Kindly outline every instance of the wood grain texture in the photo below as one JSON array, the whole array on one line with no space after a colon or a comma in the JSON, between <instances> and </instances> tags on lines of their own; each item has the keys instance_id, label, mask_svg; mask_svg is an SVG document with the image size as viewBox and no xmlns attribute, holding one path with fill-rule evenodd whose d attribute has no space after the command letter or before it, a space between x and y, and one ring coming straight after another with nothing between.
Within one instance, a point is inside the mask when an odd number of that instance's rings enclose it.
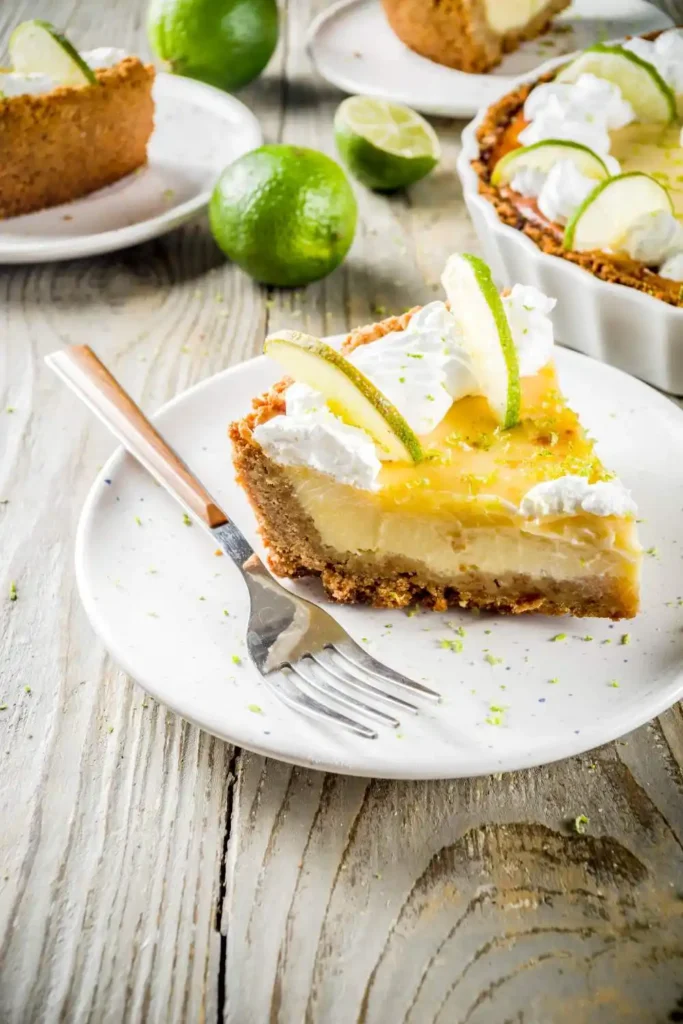
<instances>
[{"instance_id":1,"label":"wood grain texture","mask_svg":"<svg viewBox=\"0 0 683 1024\"><path fill-rule=\"evenodd\" d=\"M444 259L454 248L477 249L454 172L460 124L438 121L445 156L438 172L406 193L387 198L358 190L361 214L357 240L343 269L308 289L269 293L222 260L202 219L160 240L107 257L0 271L0 501L0 642L0 795L0 1021L9 1024L72 1022L225 1022L229 1024L500 1024L669 1023L683 1020L683 718L679 707L620 743L548 768L495 778L414 784L340 778L296 769L231 749L158 707L113 665L90 630L77 595L72 567L75 524L91 479L114 445L104 430L46 368L42 358L62 344L90 344L147 412L186 387L257 351L267 330L295 326L314 333L333 333L435 296ZM330 120L340 94L314 77L303 49L304 29L326 0L288 0L281 43L266 75L243 93L262 121L266 137L316 146L334 154ZM0 5L0 37L24 18L42 16L61 24L85 47L117 42L145 56L144 5L135 0L19 0ZM590 816L589 835L575 835L569 823L580 812ZM5 599L16 580L18 601Z\"/></svg>"}]
</instances>

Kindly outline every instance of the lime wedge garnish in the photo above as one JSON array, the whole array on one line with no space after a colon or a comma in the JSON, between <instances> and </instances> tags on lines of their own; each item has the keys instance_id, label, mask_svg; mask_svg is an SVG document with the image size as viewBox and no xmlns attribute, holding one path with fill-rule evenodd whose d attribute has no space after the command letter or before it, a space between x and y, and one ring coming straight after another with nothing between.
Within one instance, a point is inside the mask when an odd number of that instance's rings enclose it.
<instances>
[{"instance_id":1,"label":"lime wedge garnish","mask_svg":"<svg viewBox=\"0 0 683 1024\"><path fill-rule=\"evenodd\" d=\"M321 340L301 332L285 330L267 336L264 346L264 353L274 359L297 381L307 384L323 394L331 411L348 424L365 430L390 460L418 462L424 457L419 440L401 414L365 375L339 353Z\"/></svg>"},{"instance_id":2,"label":"lime wedge garnish","mask_svg":"<svg viewBox=\"0 0 683 1024\"><path fill-rule=\"evenodd\" d=\"M466 253L451 255L441 278L451 309L462 330L462 342L470 357L473 373L499 422L506 429L515 425L519 419L521 398L519 367L517 352L503 303L486 263L478 257Z\"/></svg>"},{"instance_id":3,"label":"lime wedge garnish","mask_svg":"<svg viewBox=\"0 0 683 1024\"><path fill-rule=\"evenodd\" d=\"M572 84L584 73L590 73L611 82L619 88L623 96L631 105L639 121L646 123L672 121L676 116L676 99L674 93L653 65L623 47L598 44L584 52L560 71L556 78L556 82Z\"/></svg>"},{"instance_id":4,"label":"lime wedge garnish","mask_svg":"<svg viewBox=\"0 0 683 1024\"><path fill-rule=\"evenodd\" d=\"M340 153L352 174L365 185L376 190L389 191L413 184L431 171L439 161L441 152L438 138L433 128L422 116L406 106L371 97L353 96L343 101L338 108L334 119L335 139Z\"/></svg>"},{"instance_id":5,"label":"lime wedge garnish","mask_svg":"<svg viewBox=\"0 0 683 1024\"><path fill-rule=\"evenodd\" d=\"M609 177L609 172L603 160L587 146L570 141L549 139L510 151L496 163L490 181L494 186L507 185L520 169L531 169L548 173L557 162L569 159L584 176L598 180Z\"/></svg>"},{"instance_id":6,"label":"lime wedge garnish","mask_svg":"<svg viewBox=\"0 0 683 1024\"><path fill-rule=\"evenodd\" d=\"M9 43L10 57L15 71L22 74L39 73L47 75L55 82L61 85L78 86L96 84L97 80L95 74L65 37L46 21L36 19L21 23L12 33Z\"/></svg>"},{"instance_id":7,"label":"lime wedge garnish","mask_svg":"<svg viewBox=\"0 0 683 1024\"><path fill-rule=\"evenodd\" d=\"M673 213L673 203L667 189L653 178L642 172L628 172L599 183L589 194L566 225L564 236L564 248L578 251L584 251L618 247L624 237L629 226L641 216L662 211Z\"/></svg>"}]
</instances>

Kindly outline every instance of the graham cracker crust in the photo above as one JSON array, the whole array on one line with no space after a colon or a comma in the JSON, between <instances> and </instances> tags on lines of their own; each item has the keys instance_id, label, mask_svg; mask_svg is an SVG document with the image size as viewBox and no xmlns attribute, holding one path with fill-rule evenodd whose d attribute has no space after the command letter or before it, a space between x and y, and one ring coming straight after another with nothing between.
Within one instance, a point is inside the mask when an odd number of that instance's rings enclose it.
<instances>
[{"instance_id":1,"label":"graham cracker crust","mask_svg":"<svg viewBox=\"0 0 683 1024\"><path fill-rule=\"evenodd\" d=\"M284 393L292 381L284 378L265 394L254 399L252 413L229 427L236 478L246 493L259 524L259 529L267 548L269 566L277 576L292 578L316 575L332 600L342 603L363 603L376 607L403 608L415 602L440 611L450 607L475 608L511 614L533 612L551 615L591 616L615 619L634 617L638 609L638 589L617 575L564 580L509 573L496 576L478 571L466 571L445 583L430 577L428 571L399 556L380 559L370 553L341 553L326 547L311 517L302 509L285 471L265 454L252 435L255 426L285 412ZM394 331L404 329L420 307L415 307L406 313L351 331L341 349L347 353Z\"/></svg>"},{"instance_id":2,"label":"graham cracker crust","mask_svg":"<svg viewBox=\"0 0 683 1024\"><path fill-rule=\"evenodd\" d=\"M145 65L137 57L129 57L112 67L96 71L97 85L55 88L47 94L10 97L0 102L0 149L5 157L0 163L0 219L17 216L71 201L113 183L143 165L147 159L147 143L153 129L154 104L151 93L155 73L153 65Z\"/></svg>"},{"instance_id":3,"label":"graham cracker crust","mask_svg":"<svg viewBox=\"0 0 683 1024\"><path fill-rule=\"evenodd\" d=\"M622 255L617 256L599 251L577 252L564 249L562 242L562 231L540 219L529 219L523 212L525 203L508 188L499 188L491 185L491 175L499 156L504 135L523 108L525 100L535 85L552 80L554 72L540 77L537 82L521 86L504 96L489 107L485 117L477 132L481 155L471 163L479 179L479 191L494 207L500 221L525 234L544 252L576 264L602 280L631 287L677 307L683 307L683 287L680 283L662 277L639 262Z\"/></svg>"},{"instance_id":4,"label":"graham cracker crust","mask_svg":"<svg viewBox=\"0 0 683 1024\"><path fill-rule=\"evenodd\" d=\"M384 11L392 30L405 45L422 56L443 65L467 72L482 73L499 64L504 54L518 48L521 43L542 34L549 26L554 16L569 5L570 0L548 0L527 24L499 35L489 26L484 0L382 0Z\"/></svg>"}]
</instances>

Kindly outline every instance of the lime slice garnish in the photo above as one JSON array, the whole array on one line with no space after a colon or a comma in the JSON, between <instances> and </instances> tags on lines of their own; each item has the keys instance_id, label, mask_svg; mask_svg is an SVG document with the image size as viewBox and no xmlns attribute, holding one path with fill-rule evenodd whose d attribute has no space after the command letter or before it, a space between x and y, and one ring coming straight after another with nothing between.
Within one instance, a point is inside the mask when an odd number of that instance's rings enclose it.
<instances>
[{"instance_id":1,"label":"lime slice garnish","mask_svg":"<svg viewBox=\"0 0 683 1024\"><path fill-rule=\"evenodd\" d=\"M492 173L491 182L494 186L507 185L520 169L531 169L548 173L557 162L569 159L576 167L578 171L587 177L599 180L609 177L609 172L603 160L587 146L566 140L549 139L538 142L528 146L515 149L503 156L496 164Z\"/></svg>"},{"instance_id":2,"label":"lime slice garnish","mask_svg":"<svg viewBox=\"0 0 683 1024\"><path fill-rule=\"evenodd\" d=\"M9 43L10 57L15 71L22 74L39 73L47 75L55 82L61 85L76 86L96 84L97 80L95 74L65 37L46 21L36 19L22 23L12 33Z\"/></svg>"},{"instance_id":3,"label":"lime slice garnish","mask_svg":"<svg viewBox=\"0 0 683 1024\"><path fill-rule=\"evenodd\" d=\"M669 192L657 180L642 172L628 172L599 183L579 207L566 225L564 236L564 248L578 251L584 251L618 247L624 237L629 226L641 216L662 211L673 213L674 208Z\"/></svg>"},{"instance_id":4,"label":"lime slice garnish","mask_svg":"<svg viewBox=\"0 0 683 1024\"><path fill-rule=\"evenodd\" d=\"M321 340L301 332L285 330L266 337L264 353L274 359L297 381L307 384L323 394L331 411L348 424L365 430L390 460L418 462L423 458L420 442L401 414L372 383L365 375L339 353Z\"/></svg>"},{"instance_id":5,"label":"lime slice garnish","mask_svg":"<svg viewBox=\"0 0 683 1024\"><path fill-rule=\"evenodd\" d=\"M560 71L556 78L556 82L572 84L584 73L590 73L611 82L619 88L623 96L631 105L639 121L646 123L672 121L676 116L676 99L673 92L653 65L623 47L598 44L584 52Z\"/></svg>"},{"instance_id":6,"label":"lime slice garnish","mask_svg":"<svg viewBox=\"0 0 683 1024\"><path fill-rule=\"evenodd\" d=\"M337 110L334 121L335 137L339 152L353 175L366 186L377 190L388 191L413 184L431 171L440 159L440 144L434 129L422 116L406 106L371 97L353 96L343 101Z\"/></svg>"},{"instance_id":7,"label":"lime slice garnish","mask_svg":"<svg viewBox=\"0 0 683 1024\"><path fill-rule=\"evenodd\" d=\"M472 254L452 254L441 278L452 312L461 327L463 344L470 357L473 373L499 422L507 430L519 421L521 398L519 366L516 349L502 300L492 278L491 271L484 261Z\"/></svg>"}]
</instances>

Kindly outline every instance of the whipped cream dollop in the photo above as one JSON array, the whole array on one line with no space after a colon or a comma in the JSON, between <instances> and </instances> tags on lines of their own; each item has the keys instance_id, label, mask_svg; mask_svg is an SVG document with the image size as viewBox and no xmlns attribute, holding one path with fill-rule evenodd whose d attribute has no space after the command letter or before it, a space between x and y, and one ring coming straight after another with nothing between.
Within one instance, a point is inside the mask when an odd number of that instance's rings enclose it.
<instances>
[{"instance_id":1,"label":"whipped cream dollop","mask_svg":"<svg viewBox=\"0 0 683 1024\"><path fill-rule=\"evenodd\" d=\"M528 175L523 168L511 181L511 188L528 197L536 197L539 211L552 222L565 224L590 192L596 187L597 181L582 174L571 160L559 160L547 174L534 170Z\"/></svg>"},{"instance_id":2,"label":"whipped cream dollop","mask_svg":"<svg viewBox=\"0 0 683 1024\"><path fill-rule=\"evenodd\" d=\"M590 73L584 73L572 84L550 82L539 85L530 92L524 106L524 116L530 122L519 135L519 141L525 146L547 139L560 139L577 142L587 146L603 158L609 157L610 144L609 131L623 127L637 119L630 103L625 99L617 86ZM614 168L616 161L610 157L609 173L619 173Z\"/></svg>"},{"instance_id":3,"label":"whipped cream dollop","mask_svg":"<svg viewBox=\"0 0 683 1024\"><path fill-rule=\"evenodd\" d=\"M629 492L618 479L589 483L583 476L567 475L538 484L529 490L520 503L520 514L526 518L539 518L551 515L573 515L580 511L599 516L623 516L636 513L637 507Z\"/></svg>"},{"instance_id":4,"label":"whipped cream dollop","mask_svg":"<svg viewBox=\"0 0 683 1024\"><path fill-rule=\"evenodd\" d=\"M623 48L629 50L637 56L654 66L666 83L672 88L675 93L683 93L683 32L679 29L671 29L661 34L653 41L643 39L638 37L628 40L622 44Z\"/></svg>"},{"instance_id":5,"label":"whipped cream dollop","mask_svg":"<svg viewBox=\"0 0 683 1024\"><path fill-rule=\"evenodd\" d=\"M533 286L515 284L509 293L502 298L510 328L517 351L520 376L524 377L534 375L551 360L554 342L553 325L548 315L556 305L556 300L547 296Z\"/></svg>"},{"instance_id":6,"label":"whipped cream dollop","mask_svg":"<svg viewBox=\"0 0 683 1024\"><path fill-rule=\"evenodd\" d=\"M371 491L378 490L378 478L381 466L373 440L365 431L347 424L331 413L322 394L301 383L294 383L285 392L286 415L280 415L254 428L253 436L269 457L279 464L293 466L307 466L332 476L340 482Z\"/></svg>"},{"instance_id":7,"label":"whipped cream dollop","mask_svg":"<svg viewBox=\"0 0 683 1024\"><path fill-rule=\"evenodd\" d=\"M0 72L0 98L6 98L22 95L39 95L49 93L59 85L58 81L47 75L40 73L34 73ZM128 55L124 49L111 47L102 47L89 51L85 51L79 54L91 69L99 69L111 67L123 60Z\"/></svg>"},{"instance_id":8,"label":"whipped cream dollop","mask_svg":"<svg viewBox=\"0 0 683 1024\"><path fill-rule=\"evenodd\" d=\"M663 264L659 267L658 273L663 277L679 282L683 282L683 251L674 254L665 260Z\"/></svg>"},{"instance_id":9,"label":"whipped cream dollop","mask_svg":"<svg viewBox=\"0 0 683 1024\"><path fill-rule=\"evenodd\" d=\"M683 252L683 227L673 214L666 210L641 215L628 226L622 245L623 249L631 258L652 266L657 266L675 254Z\"/></svg>"},{"instance_id":10,"label":"whipped cream dollop","mask_svg":"<svg viewBox=\"0 0 683 1024\"><path fill-rule=\"evenodd\" d=\"M357 347L348 358L395 406L417 434L429 434L446 415L455 400L480 393L457 320L442 301L434 301L415 314L404 331L392 332L368 345ZM254 428L254 438L272 459L282 465L309 466L332 476L341 482L372 491L379 488L380 454L369 434L358 428L349 426L331 412L322 393L296 383L285 392L286 412ZM518 355L521 376L536 374L552 357L553 330L549 315L556 302L531 286L515 285L503 301Z\"/></svg>"},{"instance_id":11,"label":"whipped cream dollop","mask_svg":"<svg viewBox=\"0 0 683 1024\"><path fill-rule=\"evenodd\" d=\"M429 434L444 417L455 400L478 391L471 369L469 357L463 346L461 332L456 319L443 302L435 300L413 316L404 331L392 332L368 345L359 346L347 357L394 405L417 434Z\"/></svg>"}]
</instances>

